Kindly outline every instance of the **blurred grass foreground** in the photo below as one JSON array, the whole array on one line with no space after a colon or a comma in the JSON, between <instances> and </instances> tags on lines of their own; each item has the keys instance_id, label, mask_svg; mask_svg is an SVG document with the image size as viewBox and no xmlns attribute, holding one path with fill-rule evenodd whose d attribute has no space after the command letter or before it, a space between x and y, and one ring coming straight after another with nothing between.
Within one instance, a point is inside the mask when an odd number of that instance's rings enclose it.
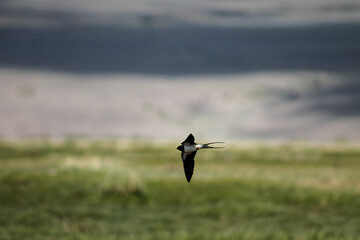
<instances>
[{"instance_id":1,"label":"blurred grass foreground","mask_svg":"<svg viewBox=\"0 0 360 240\"><path fill-rule=\"evenodd\" d=\"M191 184L186 183L179 152L175 150L176 144L166 144L154 145L142 142L94 141L71 140L59 142L0 142L0 239L206 239L360 239L360 150L358 146L343 144L326 145L286 144L271 145L247 144L229 146L223 151L203 151L197 155L194 175Z\"/></svg>"}]
</instances>

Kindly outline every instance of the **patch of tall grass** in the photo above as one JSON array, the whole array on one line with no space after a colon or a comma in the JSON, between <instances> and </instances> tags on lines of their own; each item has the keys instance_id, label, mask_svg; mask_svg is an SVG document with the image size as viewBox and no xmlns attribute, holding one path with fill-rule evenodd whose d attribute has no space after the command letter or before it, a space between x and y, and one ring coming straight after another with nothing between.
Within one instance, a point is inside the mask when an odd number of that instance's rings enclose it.
<instances>
[{"instance_id":1,"label":"patch of tall grass","mask_svg":"<svg viewBox=\"0 0 360 240\"><path fill-rule=\"evenodd\" d=\"M223 151L203 151L197 154L194 175L190 185L185 179L179 153L171 144L160 144L156 146L144 142L90 141L69 140L64 142L0 142L0 239L180 239L317 239L360 239L360 149L355 146L345 145L320 146L291 144L279 145L251 145L229 146Z\"/></svg>"}]
</instances>

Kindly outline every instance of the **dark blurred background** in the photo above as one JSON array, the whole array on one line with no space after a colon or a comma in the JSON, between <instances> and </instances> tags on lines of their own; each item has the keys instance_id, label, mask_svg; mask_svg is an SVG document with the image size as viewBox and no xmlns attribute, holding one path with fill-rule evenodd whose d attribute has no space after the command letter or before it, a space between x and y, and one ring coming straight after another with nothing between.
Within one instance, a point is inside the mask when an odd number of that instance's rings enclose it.
<instances>
[{"instance_id":1,"label":"dark blurred background","mask_svg":"<svg viewBox=\"0 0 360 240\"><path fill-rule=\"evenodd\" d=\"M360 2L355 0L334 1L318 0L297 2L285 0L231 1L158 1L154 0L90 1L1 0L0 6L0 135L6 138L16 138L40 136L55 137L74 136L173 139L191 132L200 136L213 136L225 139L344 141L360 140Z\"/></svg>"}]
</instances>

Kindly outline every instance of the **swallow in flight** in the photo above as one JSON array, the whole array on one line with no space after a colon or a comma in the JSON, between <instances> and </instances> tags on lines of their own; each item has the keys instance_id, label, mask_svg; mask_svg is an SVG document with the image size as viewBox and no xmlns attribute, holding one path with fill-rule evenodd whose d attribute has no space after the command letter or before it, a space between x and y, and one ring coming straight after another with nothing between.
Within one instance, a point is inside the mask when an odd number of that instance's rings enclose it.
<instances>
[{"instance_id":1,"label":"swallow in flight","mask_svg":"<svg viewBox=\"0 0 360 240\"><path fill-rule=\"evenodd\" d=\"M197 150L211 148L215 149L222 148L226 148L224 147L214 147L208 146L215 143L225 143L223 142L214 142L203 144L197 144L196 145L194 136L190 133L188 137L182 142L180 146L177 147L178 150L181 151L181 156L185 173L186 178L189 183L193 174L194 167L195 161L194 163L194 158L196 154Z\"/></svg>"}]
</instances>

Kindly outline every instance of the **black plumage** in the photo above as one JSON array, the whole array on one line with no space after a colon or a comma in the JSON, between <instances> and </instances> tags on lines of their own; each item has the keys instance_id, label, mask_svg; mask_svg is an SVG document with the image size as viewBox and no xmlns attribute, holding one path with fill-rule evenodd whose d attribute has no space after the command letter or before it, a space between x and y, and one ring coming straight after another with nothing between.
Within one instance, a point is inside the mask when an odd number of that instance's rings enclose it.
<instances>
[{"instance_id":1,"label":"black plumage","mask_svg":"<svg viewBox=\"0 0 360 240\"><path fill-rule=\"evenodd\" d=\"M195 142L195 140L194 136L190 133L188 137L180 144L185 145L197 144Z\"/></svg>"},{"instance_id":2,"label":"black plumage","mask_svg":"<svg viewBox=\"0 0 360 240\"><path fill-rule=\"evenodd\" d=\"M183 163L184 170L187 181L190 182L191 179L193 174L195 162L194 160L196 153L196 151L195 151L191 153L186 153L182 152L181 155Z\"/></svg>"}]
</instances>

